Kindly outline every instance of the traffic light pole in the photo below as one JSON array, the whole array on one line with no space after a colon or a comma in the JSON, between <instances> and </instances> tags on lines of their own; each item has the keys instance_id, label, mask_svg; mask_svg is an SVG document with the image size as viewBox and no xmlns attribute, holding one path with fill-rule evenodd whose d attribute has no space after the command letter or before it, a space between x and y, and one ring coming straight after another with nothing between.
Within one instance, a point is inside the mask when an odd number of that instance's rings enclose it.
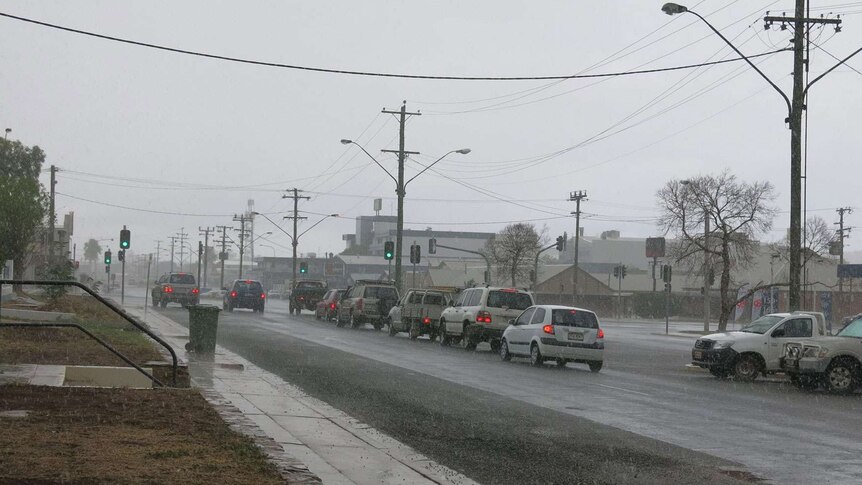
<instances>
[{"instance_id":1,"label":"traffic light pole","mask_svg":"<svg viewBox=\"0 0 862 485\"><path fill-rule=\"evenodd\" d=\"M536 254L534 262L534 277L532 281L533 286L537 285L538 273L538 263L540 255L544 252L554 248L558 245L556 243L548 246L539 250Z\"/></svg>"},{"instance_id":2,"label":"traffic light pole","mask_svg":"<svg viewBox=\"0 0 862 485\"><path fill-rule=\"evenodd\" d=\"M124 295L125 267L125 258L124 256L121 262L121 304L124 304Z\"/></svg>"},{"instance_id":3,"label":"traffic light pole","mask_svg":"<svg viewBox=\"0 0 862 485\"><path fill-rule=\"evenodd\" d=\"M437 243L435 247L441 248L468 253L475 254L482 256L485 261L486 265L486 271L485 284L490 284L491 268L490 260L484 253L477 251L467 250L459 248L451 247L443 245Z\"/></svg>"}]
</instances>

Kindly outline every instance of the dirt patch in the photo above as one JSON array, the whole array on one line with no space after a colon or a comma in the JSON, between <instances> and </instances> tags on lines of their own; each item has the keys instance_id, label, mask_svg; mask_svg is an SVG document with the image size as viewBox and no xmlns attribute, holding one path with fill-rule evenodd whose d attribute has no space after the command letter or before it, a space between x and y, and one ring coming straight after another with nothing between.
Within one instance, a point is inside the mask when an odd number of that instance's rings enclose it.
<instances>
[{"instance_id":1,"label":"dirt patch","mask_svg":"<svg viewBox=\"0 0 862 485\"><path fill-rule=\"evenodd\" d=\"M65 295L52 301L50 300L35 309L42 311L47 311L69 313L75 314L76 320L80 322L107 324L132 327L130 324L108 307L89 295Z\"/></svg>"},{"instance_id":2,"label":"dirt patch","mask_svg":"<svg viewBox=\"0 0 862 485\"><path fill-rule=\"evenodd\" d=\"M276 469L250 439L232 431L197 391L170 389L135 390L127 389L60 388L10 385L0 387L0 412L28 410L26 417L0 417L0 483L38 483L53 482L76 483L252 483L257 484L284 483Z\"/></svg>"},{"instance_id":3,"label":"dirt patch","mask_svg":"<svg viewBox=\"0 0 862 485\"><path fill-rule=\"evenodd\" d=\"M62 329L54 328L39 329L29 328L0 328L0 363L13 364L95 365L104 366L127 366L127 364L78 329L66 328ZM107 324L82 324L89 330L136 363L140 364L155 360L163 360L154 347L154 342L142 332Z\"/></svg>"}]
</instances>

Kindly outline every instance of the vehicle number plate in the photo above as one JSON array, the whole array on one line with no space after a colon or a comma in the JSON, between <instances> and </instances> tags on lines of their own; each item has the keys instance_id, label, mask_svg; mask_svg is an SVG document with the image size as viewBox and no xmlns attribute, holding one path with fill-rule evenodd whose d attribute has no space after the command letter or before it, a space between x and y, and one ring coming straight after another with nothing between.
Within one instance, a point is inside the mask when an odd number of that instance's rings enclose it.
<instances>
[{"instance_id":1,"label":"vehicle number plate","mask_svg":"<svg viewBox=\"0 0 862 485\"><path fill-rule=\"evenodd\" d=\"M574 341L583 341L584 339L583 333L578 333L570 332L568 335L568 339Z\"/></svg>"},{"instance_id":2,"label":"vehicle number plate","mask_svg":"<svg viewBox=\"0 0 862 485\"><path fill-rule=\"evenodd\" d=\"M701 359L703 355L702 351L697 350L699 351L693 351L693 357L696 359Z\"/></svg>"}]
</instances>

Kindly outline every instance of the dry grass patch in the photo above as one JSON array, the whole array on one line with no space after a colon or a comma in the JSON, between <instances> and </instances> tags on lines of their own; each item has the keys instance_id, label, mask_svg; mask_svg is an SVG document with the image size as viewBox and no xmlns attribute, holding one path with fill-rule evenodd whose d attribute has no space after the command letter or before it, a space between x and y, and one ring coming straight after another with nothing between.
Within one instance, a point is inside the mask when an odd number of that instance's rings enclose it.
<instances>
[{"instance_id":1,"label":"dry grass patch","mask_svg":"<svg viewBox=\"0 0 862 485\"><path fill-rule=\"evenodd\" d=\"M10 385L0 387L0 411L28 410L27 417L0 417L0 483L34 483L57 482L84 483L241 483L257 484L284 483L276 469L250 439L232 431L197 391L192 390L162 389L142 390L136 389L53 388L48 387Z\"/></svg>"}]
</instances>

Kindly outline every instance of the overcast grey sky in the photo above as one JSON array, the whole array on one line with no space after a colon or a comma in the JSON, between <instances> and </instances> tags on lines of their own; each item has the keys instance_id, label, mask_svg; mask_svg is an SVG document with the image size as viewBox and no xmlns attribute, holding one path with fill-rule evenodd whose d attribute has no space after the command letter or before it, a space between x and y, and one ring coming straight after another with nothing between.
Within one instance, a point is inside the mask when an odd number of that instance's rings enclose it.
<instances>
[{"instance_id":1,"label":"overcast grey sky","mask_svg":"<svg viewBox=\"0 0 862 485\"><path fill-rule=\"evenodd\" d=\"M346 218L325 221L302 238L299 251L339 252L344 247L341 234L354 232L354 216L372 213L372 199L383 196L385 213L394 213L394 182L357 149L339 144L341 138L355 138L393 172L396 160L378 150L397 148L397 121L379 110L398 108L403 100L424 114L407 124L407 149L421 152L418 162L428 163L450 150L471 147L471 155L452 155L408 186L405 219L409 228L498 231L509 221L534 220L552 235L575 229L567 193L586 189L590 200L582 204L587 235L618 228L626 236L656 235L654 193L666 180L728 170L743 178L773 181L781 213L769 238L780 239L789 221L789 139L784 102L750 67L738 62L691 70L596 79L502 82L408 80L326 74L239 64L164 52L91 38L0 17L0 120L22 143L41 146L59 168L57 213L76 211L76 239L116 237L123 223L132 228L134 252L148 252L185 226L196 246L197 227L227 224L254 198L257 210L279 221L290 207L281 191L296 186L312 197L300 209L316 214L340 213ZM669 17L660 12L662 1L614 0L599 2L486 0L417 2L367 1L169 2L5 1L0 11L98 33L220 55L327 68L437 75L530 76L598 73L667 67L733 57L731 50L692 15ZM810 105L808 209L832 222L837 207L858 204L860 73L842 67L812 89ZM702 1L689 3L749 55L788 46L788 31L763 31L762 15L792 9L792 0ZM843 13L843 33L829 28L813 33L813 40L839 58L862 46L862 2L812 1L812 14ZM791 53L785 52L755 60L783 89L790 90ZM260 219L258 231L277 231L268 239L279 255L288 255L289 239ZM812 49L812 75L836 63L826 52ZM103 204L207 216L163 215L114 207ZM408 178L422 168L408 161ZM862 72L862 56L849 63ZM577 147L549 159L542 156ZM319 218L310 213L306 228Z\"/></svg>"}]
</instances>

